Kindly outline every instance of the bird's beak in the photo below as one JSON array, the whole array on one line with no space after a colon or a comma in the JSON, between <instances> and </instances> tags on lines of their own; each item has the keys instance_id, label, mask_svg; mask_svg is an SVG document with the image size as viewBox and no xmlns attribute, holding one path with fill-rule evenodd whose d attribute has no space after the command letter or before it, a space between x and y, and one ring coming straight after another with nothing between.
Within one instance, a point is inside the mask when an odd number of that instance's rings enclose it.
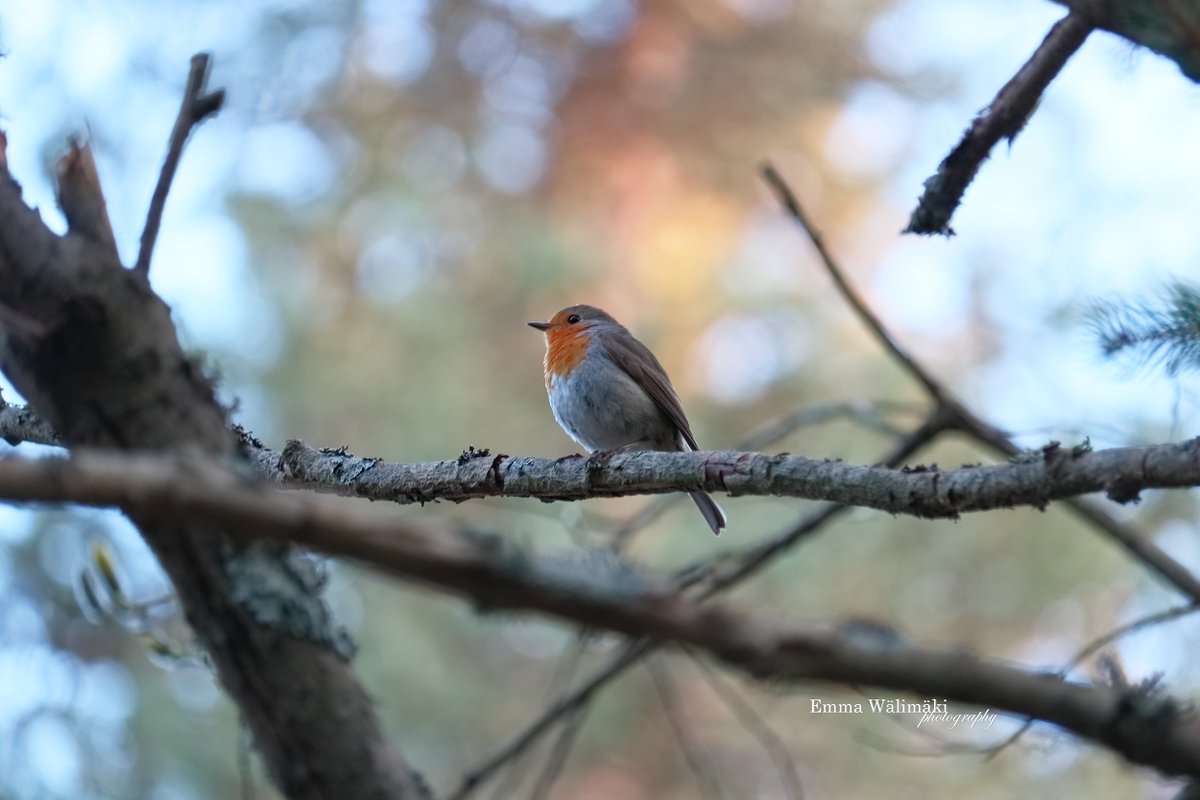
<instances>
[{"instance_id":1,"label":"bird's beak","mask_svg":"<svg viewBox=\"0 0 1200 800\"><path fill-rule=\"evenodd\" d=\"M548 322L535 321L531 321L526 323L531 327L544 332L552 327L552 324Z\"/></svg>"}]
</instances>

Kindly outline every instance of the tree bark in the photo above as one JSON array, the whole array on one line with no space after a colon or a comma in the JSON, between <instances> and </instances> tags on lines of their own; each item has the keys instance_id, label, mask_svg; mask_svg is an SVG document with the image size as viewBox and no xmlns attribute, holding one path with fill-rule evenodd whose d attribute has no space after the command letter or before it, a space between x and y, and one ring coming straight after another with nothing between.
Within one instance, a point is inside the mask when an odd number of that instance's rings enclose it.
<instances>
[{"instance_id":1,"label":"tree bark","mask_svg":"<svg viewBox=\"0 0 1200 800\"><path fill-rule=\"evenodd\" d=\"M71 231L58 237L22 202L19 185L5 172L0 178L0 368L70 447L88 446L147 451L193 451L233 460L237 445L210 383L196 363L181 351L167 306L152 292L146 276L124 269L95 212L102 199L97 181L66 172L73 166L65 163L59 187ZM273 778L287 796L294 798L415 798L427 796L418 777L384 739L372 703L349 668L349 641L336 625L320 597L316 582L291 556L287 545L235 545L215 526L182 518L171 521L131 516L172 581L187 618L251 730Z\"/></svg>"}]
</instances>

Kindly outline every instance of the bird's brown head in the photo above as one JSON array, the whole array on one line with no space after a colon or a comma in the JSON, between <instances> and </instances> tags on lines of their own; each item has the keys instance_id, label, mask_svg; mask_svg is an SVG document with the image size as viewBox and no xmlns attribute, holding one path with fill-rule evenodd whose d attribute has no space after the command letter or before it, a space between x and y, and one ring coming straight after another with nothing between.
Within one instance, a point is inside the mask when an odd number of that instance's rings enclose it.
<instances>
[{"instance_id":1,"label":"bird's brown head","mask_svg":"<svg viewBox=\"0 0 1200 800\"><path fill-rule=\"evenodd\" d=\"M615 323L614 319L604 311L595 307L581 304L565 307L552 316L548 322L533 321L527 322L529 326L544 332L559 330L565 333L572 328L582 329L599 322Z\"/></svg>"},{"instance_id":2,"label":"bird's brown head","mask_svg":"<svg viewBox=\"0 0 1200 800\"><path fill-rule=\"evenodd\" d=\"M586 354L591 341L590 333L598 326L620 326L613 318L601 309L586 305L573 305L562 309L546 322L530 321L528 325L545 333L546 339L546 356L544 362L545 375L548 386L553 375L563 375L571 373L581 362Z\"/></svg>"}]
</instances>

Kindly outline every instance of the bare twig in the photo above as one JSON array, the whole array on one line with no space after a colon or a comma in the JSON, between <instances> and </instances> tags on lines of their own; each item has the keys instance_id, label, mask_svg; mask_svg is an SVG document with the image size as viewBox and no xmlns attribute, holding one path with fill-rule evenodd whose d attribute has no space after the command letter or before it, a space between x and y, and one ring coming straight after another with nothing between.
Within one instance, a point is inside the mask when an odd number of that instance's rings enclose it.
<instances>
[{"instance_id":1,"label":"bare twig","mask_svg":"<svg viewBox=\"0 0 1200 800\"><path fill-rule=\"evenodd\" d=\"M455 791L448 795L447 800L464 800L480 785L506 764L519 757L562 718L573 714L588 703L594 695L629 666L637 662L654 644L646 641L636 641L629 643L621 653L589 678L578 688L554 702L535 720L484 762L464 775Z\"/></svg>"},{"instance_id":2,"label":"bare twig","mask_svg":"<svg viewBox=\"0 0 1200 800\"><path fill-rule=\"evenodd\" d=\"M758 742L775 767L786 795L791 800L803 800L803 789L794 760L782 738L774 731L762 716L741 693L735 685L726 679L706 662L692 653L688 654L697 666L708 684L744 727Z\"/></svg>"},{"instance_id":3,"label":"bare twig","mask_svg":"<svg viewBox=\"0 0 1200 800\"><path fill-rule=\"evenodd\" d=\"M915 359L910 356L888 332L879 320L850 284L843 271L825 244L821 234L808 218L794 192L773 165L767 163L762 168L762 176L783 207L809 238L842 296L851 306L855 313L902 368L918 381L935 400L941 400L945 389Z\"/></svg>"},{"instance_id":4,"label":"bare twig","mask_svg":"<svg viewBox=\"0 0 1200 800\"><path fill-rule=\"evenodd\" d=\"M1200 612L1200 605L1190 604L1171 608L1145 616L1124 624L1095 639L1079 651L1061 673L1064 677L1071 671L1104 648L1125 637L1148 628L1193 615Z\"/></svg>"},{"instance_id":5,"label":"bare twig","mask_svg":"<svg viewBox=\"0 0 1200 800\"><path fill-rule=\"evenodd\" d=\"M559 736L555 742L545 766L530 796L530 800L547 800L554 783L560 775L572 748L576 741L591 708L591 705L584 705L570 713Z\"/></svg>"},{"instance_id":6,"label":"bare twig","mask_svg":"<svg viewBox=\"0 0 1200 800\"><path fill-rule=\"evenodd\" d=\"M1200 611L1200 606L1195 603L1168 609L1141 617L1118 627L1098 637L1079 650L1073 658L1057 673L1065 679L1070 672L1104 648L1129 635L1154 626L1196 614ZM1037 720L1027 719L1019 728L1003 740L995 744L982 748L976 748L976 752L984 754L989 758L993 758L1023 737L1032 727Z\"/></svg>"},{"instance_id":7,"label":"bare twig","mask_svg":"<svg viewBox=\"0 0 1200 800\"><path fill-rule=\"evenodd\" d=\"M563 763L568 756L575 736L590 706L582 706L567 715L538 782L538 786L547 781L545 790L549 791ZM551 702L574 677L591 636L589 631L581 629L565 654L558 659L544 701ZM504 765L505 772L489 796L495 800L505 800L515 795L517 787L521 784L523 764L528 765L530 759L522 759L519 754ZM482 778L474 787L463 792L462 797L468 796L474 789L482 787Z\"/></svg>"},{"instance_id":8,"label":"bare twig","mask_svg":"<svg viewBox=\"0 0 1200 800\"><path fill-rule=\"evenodd\" d=\"M924 412L922 404L896 401L881 400L869 402L839 402L796 408L759 426L736 443L735 449L756 451L771 447L801 429L840 420L847 420L869 430L892 437L904 436L905 431L894 422L889 419L889 415L904 415L911 418Z\"/></svg>"},{"instance_id":9,"label":"bare twig","mask_svg":"<svg viewBox=\"0 0 1200 800\"><path fill-rule=\"evenodd\" d=\"M768 164L764 169L764 176L776 193L783 205L813 242L836 286L855 313L877 339L926 390L936 406L934 413L948 427L962 432L1010 458L1022 455L1007 433L981 419L963 405L947 388L905 351L853 289L841 268L825 247L819 234L803 212L797 199L784 179ZM1188 569L1163 551L1147 538L1140 536L1085 500L1072 498L1066 502L1072 512L1099 529L1126 550L1133 557L1195 602L1200 602L1200 583Z\"/></svg>"},{"instance_id":10,"label":"bare twig","mask_svg":"<svg viewBox=\"0 0 1200 800\"><path fill-rule=\"evenodd\" d=\"M655 686L666 718L686 763L695 778L701 797L719 800L723 795L718 777L711 765L713 760L709 754L702 751L700 743L691 736L691 726L684 720L674 680L665 664L658 657L650 657L644 662Z\"/></svg>"},{"instance_id":11,"label":"bare twig","mask_svg":"<svg viewBox=\"0 0 1200 800\"><path fill-rule=\"evenodd\" d=\"M1093 28L1080 13L1071 12L1052 27L1033 55L1001 89L990 105L978 114L960 141L941 163L936 173L925 182L924 192L910 218L905 233L953 235L950 219L982 163L1001 139L1013 140L1028 121L1044 91L1070 58L1082 45Z\"/></svg>"},{"instance_id":12,"label":"bare twig","mask_svg":"<svg viewBox=\"0 0 1200 800\"><path fill-rule=\"evenodd\" d=\"M252 759L253 737L247 726L243 723L239 723L236 743L237 757L237 771L239 780L241 800L255 800L255 789Z\"/></svg>"},{"instance_id":13,"label":"bare twig","mask_svg":"<svg viewBox=\"0 0 1200 800\"><path fill-rule=\"evenodd\" d=\"M705 560L680 570L676 575L677 586L688 587L700 585L701 597L710 597L738 585L758 573L784 553L789 551L824 528L830 521L847 510L846 506L826 502L794 525L762 541L717 557ZM915 430L895 443L882 461L886 467L902 463L945 431L947 422L937 409Z\"/></svg>"},{"instance_id":14,"label":"bare twig","mask_svg":"<svg viewBox=\"0 0 1200 800\"><path fill-rule=\"evenodd\" d=\"M139 274L148 275L153 251L159 231L167 197L187 139L193 129L207 117L218 112L224 102L225 94L224 89L208 92L206 88L211 59L208 53L199 53L192 57L186 86L178 115L168 143L168 150L150 204L140 243L140 247L134 270Z\"/></svg>"}]
</instances>

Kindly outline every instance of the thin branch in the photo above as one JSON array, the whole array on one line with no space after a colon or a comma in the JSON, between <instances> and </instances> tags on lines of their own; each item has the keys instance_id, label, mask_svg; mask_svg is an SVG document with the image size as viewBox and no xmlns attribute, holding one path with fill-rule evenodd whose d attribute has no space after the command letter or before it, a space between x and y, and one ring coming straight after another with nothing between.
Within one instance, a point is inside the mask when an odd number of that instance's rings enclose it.
<instances>
[{"instance_id":1,"label":"thin branch","mask_svg":"<svg viewBox=\"0 0 1200 800\"><path fill-rule=\"evenodd\" d=\"M758 742L775 767L786 795L791 800L803 800L804 793L794 759L782 739L742 694L734 684L726 679L701 658L688 654L700 670L705 680L714 692L730 710L742 725Z\"/></svg>"},{"instance_id":2,"label":"thin branch","mask_svg":"<svg viewBox=\"0 0 1200 800\"><path fill-rule=\"evenodd\" d=\"M1171 608L1145 616L1124 624L1098 637L1081 649L1062 671L1064 676L1104 648L1125 637L1148 628L1193 615L1200 612L1200 605L1190 604Z\"/></svg>"},{"instance_id":3,"label":"thin branch","mask_svg":"<svg viewBox=\"0 0 1200 800\"><path fill-rule=\"evenodd\" d=\"M723 795L717 774L710 766L713 760L709 754L702 751L700 744L692 738L690 727L683 718L675 682L664 663L658 657L649 657L644 663L652 679L666 718L686 763L695 778L701 797L719 800Z\"/></svg>"},{"instance_id":4,"label":"thin branch","mask_svg":"<svg viewBox=\"0 0 1200 800\"><path fill-rule=\"evenodd\" d=\"M950 220L983 162L1002 138L1011 143L1029 120L1046 88L1084 42L1094 27L1080 13L1070 12L1053 26L1032 56L1001 89L990 105L977 115L961 140L940 164L936 173L925 182L923 193L904 233L953 235Z\"/></svg>"},{"instance_id":5,"label":"thin branch","mask_svg":"<svg viewBox=\"0 0 1200 800\"><path fill-rule=\"evenodd\" d=\"M710 597L739 585L770 565L774 560L822 530L831 520L848 510L848 506L826 503L804 517L794 525L764 540L734 551L704 560L680 570L675 578L679 587L701 586L701 597ZM886 468L903 462L935 439L946 430L947 420L936 409L918 428L895 443L881 461Z\"/></svg>"},{"instance_id":6,"label":"thin branch","mask_svg":"<svg viewBox=\"0 0 1200 800\"><path fill-rule=\"evenodd\" d=\"M224 88L209 92L206 87L212 57L206 53L199 53L192 57L184 95L168 144L168 150L149 207L134 271L144 276L149 274L150 264L169 190L180 161L185 143L192 130L207 117L217 113L223 104L225 96Z\"/></svg>"},{"instance_id":7,"label":"thin branch","mask_svg":"<svg viewBox=\"0 0 1200 800\"><path fill-rule=\"evenodd\" d=\"M590 706L581 706L573 711L562 720L562 726L535 790L545 781L549 781L545 788L547 792L557 777L557 771L562 765L555 762L567 759L577 730ZM587 647L590 632L583 628L578 634L565 654L558 659L546 693L545 702L550 702L574 676ZM495 800L506 800L516 794L516 788L521 784L523 766L528 766L529 758L522 764L523 753L518 753L504 765L496 764L507 768L489 796ZM483 785L481 780L463 793L464 798Z\"/></svg>"},{"instance_id":8,"label":"thin branch","mask_svg":"<svg viewBox=\"0 0 1200 800\"><path fill-rule=\"evenodd\" d=\"M844 272L826 246L823 237L807 216L791 188L774 166L768 163L762 167L762 177L776 195L779 202L809 238L843 298L850 304L854 312L884 347L909 374L922 385L934 400L941 400L944 392L942 385L926 372L924 368L900 346L850 284Z\"/></svg>"},{"instance_id":9,"label":"thin branch","mask_svg":"<svg viewBox=\"0 0 1200 800\"><path fill-rule=\"evenodd\" d=\"M870 402L838 402L800 407L783 414L760 425L736 442L735 449L756 451L771 447L801 429L840 420L846 420L862 427L890 437L901 437L905 432L888 418L889 414L919 415L924 412L923 406L916 403L881 400Z\"/></svg>"},{"instance_id":10,"label":"thin branch","mask_svg":"<svg viewBox=\"0 0 1200 800\"><path fill-rule=\"evenodd\" d=\"M807 218L793 192L780 174L768 165L764 170L764 177L779 197L781 202L813 242L839 291L858 317L877 339L926 390L936 406L934 413L946 427L960 431L1010 458L1023 456L1008 434L980 418L968 409L936 378L900 346L878 318L852 288L844 272L824 246L822 238ZM1189 570L1155 545L1149 538L1140 536L1086 500L1073 498L1066 501L1068 509L1103 532L1137 560L1195 602L1200 602L1200 583Z\"/></svg>"},{"instance_id":11,"label":"thin branch","mask_svg":"<svg viewBox=\"0 0 1200 800\"><path fill-rule=\"evenodd\" d=\"M240 788L240 800L255 800L255 789L252 758L253 736L247 725L239 721L236 745L237 772Z\"/></svg>"},{"instance_id":12,"label":"thin branch","mask_svg":"<svg viewBox=\"0 0 1200 800\"><path fill-rule=\"evenodd\" d=\"M628 644L622 652L579 687L553 703L533 722L484 762L464 775L457 788L447 796L447 800L463 800L498 770L511 761L519 757L562 718L575 713L586 705L596 693L631 665L637 662L654 644L646 641L636 641Z\"/></svg>"},{"instance_id":13,"label":"thin branch","mask_svg":"<svg viewBox=\"0 0 1200 800\"><path fill-rule=\"evenodd\" d=\"M1070 661L1057 673L1065 679L1074 669L1106 647L1125 637L1148 628L1193 615L1200 612L1200 605L1192 604L1175 607L1144 616L1122 625L1096 638L1080 649ZM1022 738L1032 727L1036 720L1028 719L1015 731L1003 740L995 744L975 750L992 758Z\"/></svg>"},{"instance_id":14,"label":"thin branch","mask_svg":"<svg viewBox=\"0 0 1200 800\"><path fill-rule=\"evenodd\" d=\"M545 766L530 796L530 800L547 800L554 783L561 774L571 750L575 743L591 708L591 705L583 705L572 712L564 723L564 728L555 742Z\"/></svg>"}]
</instances>

